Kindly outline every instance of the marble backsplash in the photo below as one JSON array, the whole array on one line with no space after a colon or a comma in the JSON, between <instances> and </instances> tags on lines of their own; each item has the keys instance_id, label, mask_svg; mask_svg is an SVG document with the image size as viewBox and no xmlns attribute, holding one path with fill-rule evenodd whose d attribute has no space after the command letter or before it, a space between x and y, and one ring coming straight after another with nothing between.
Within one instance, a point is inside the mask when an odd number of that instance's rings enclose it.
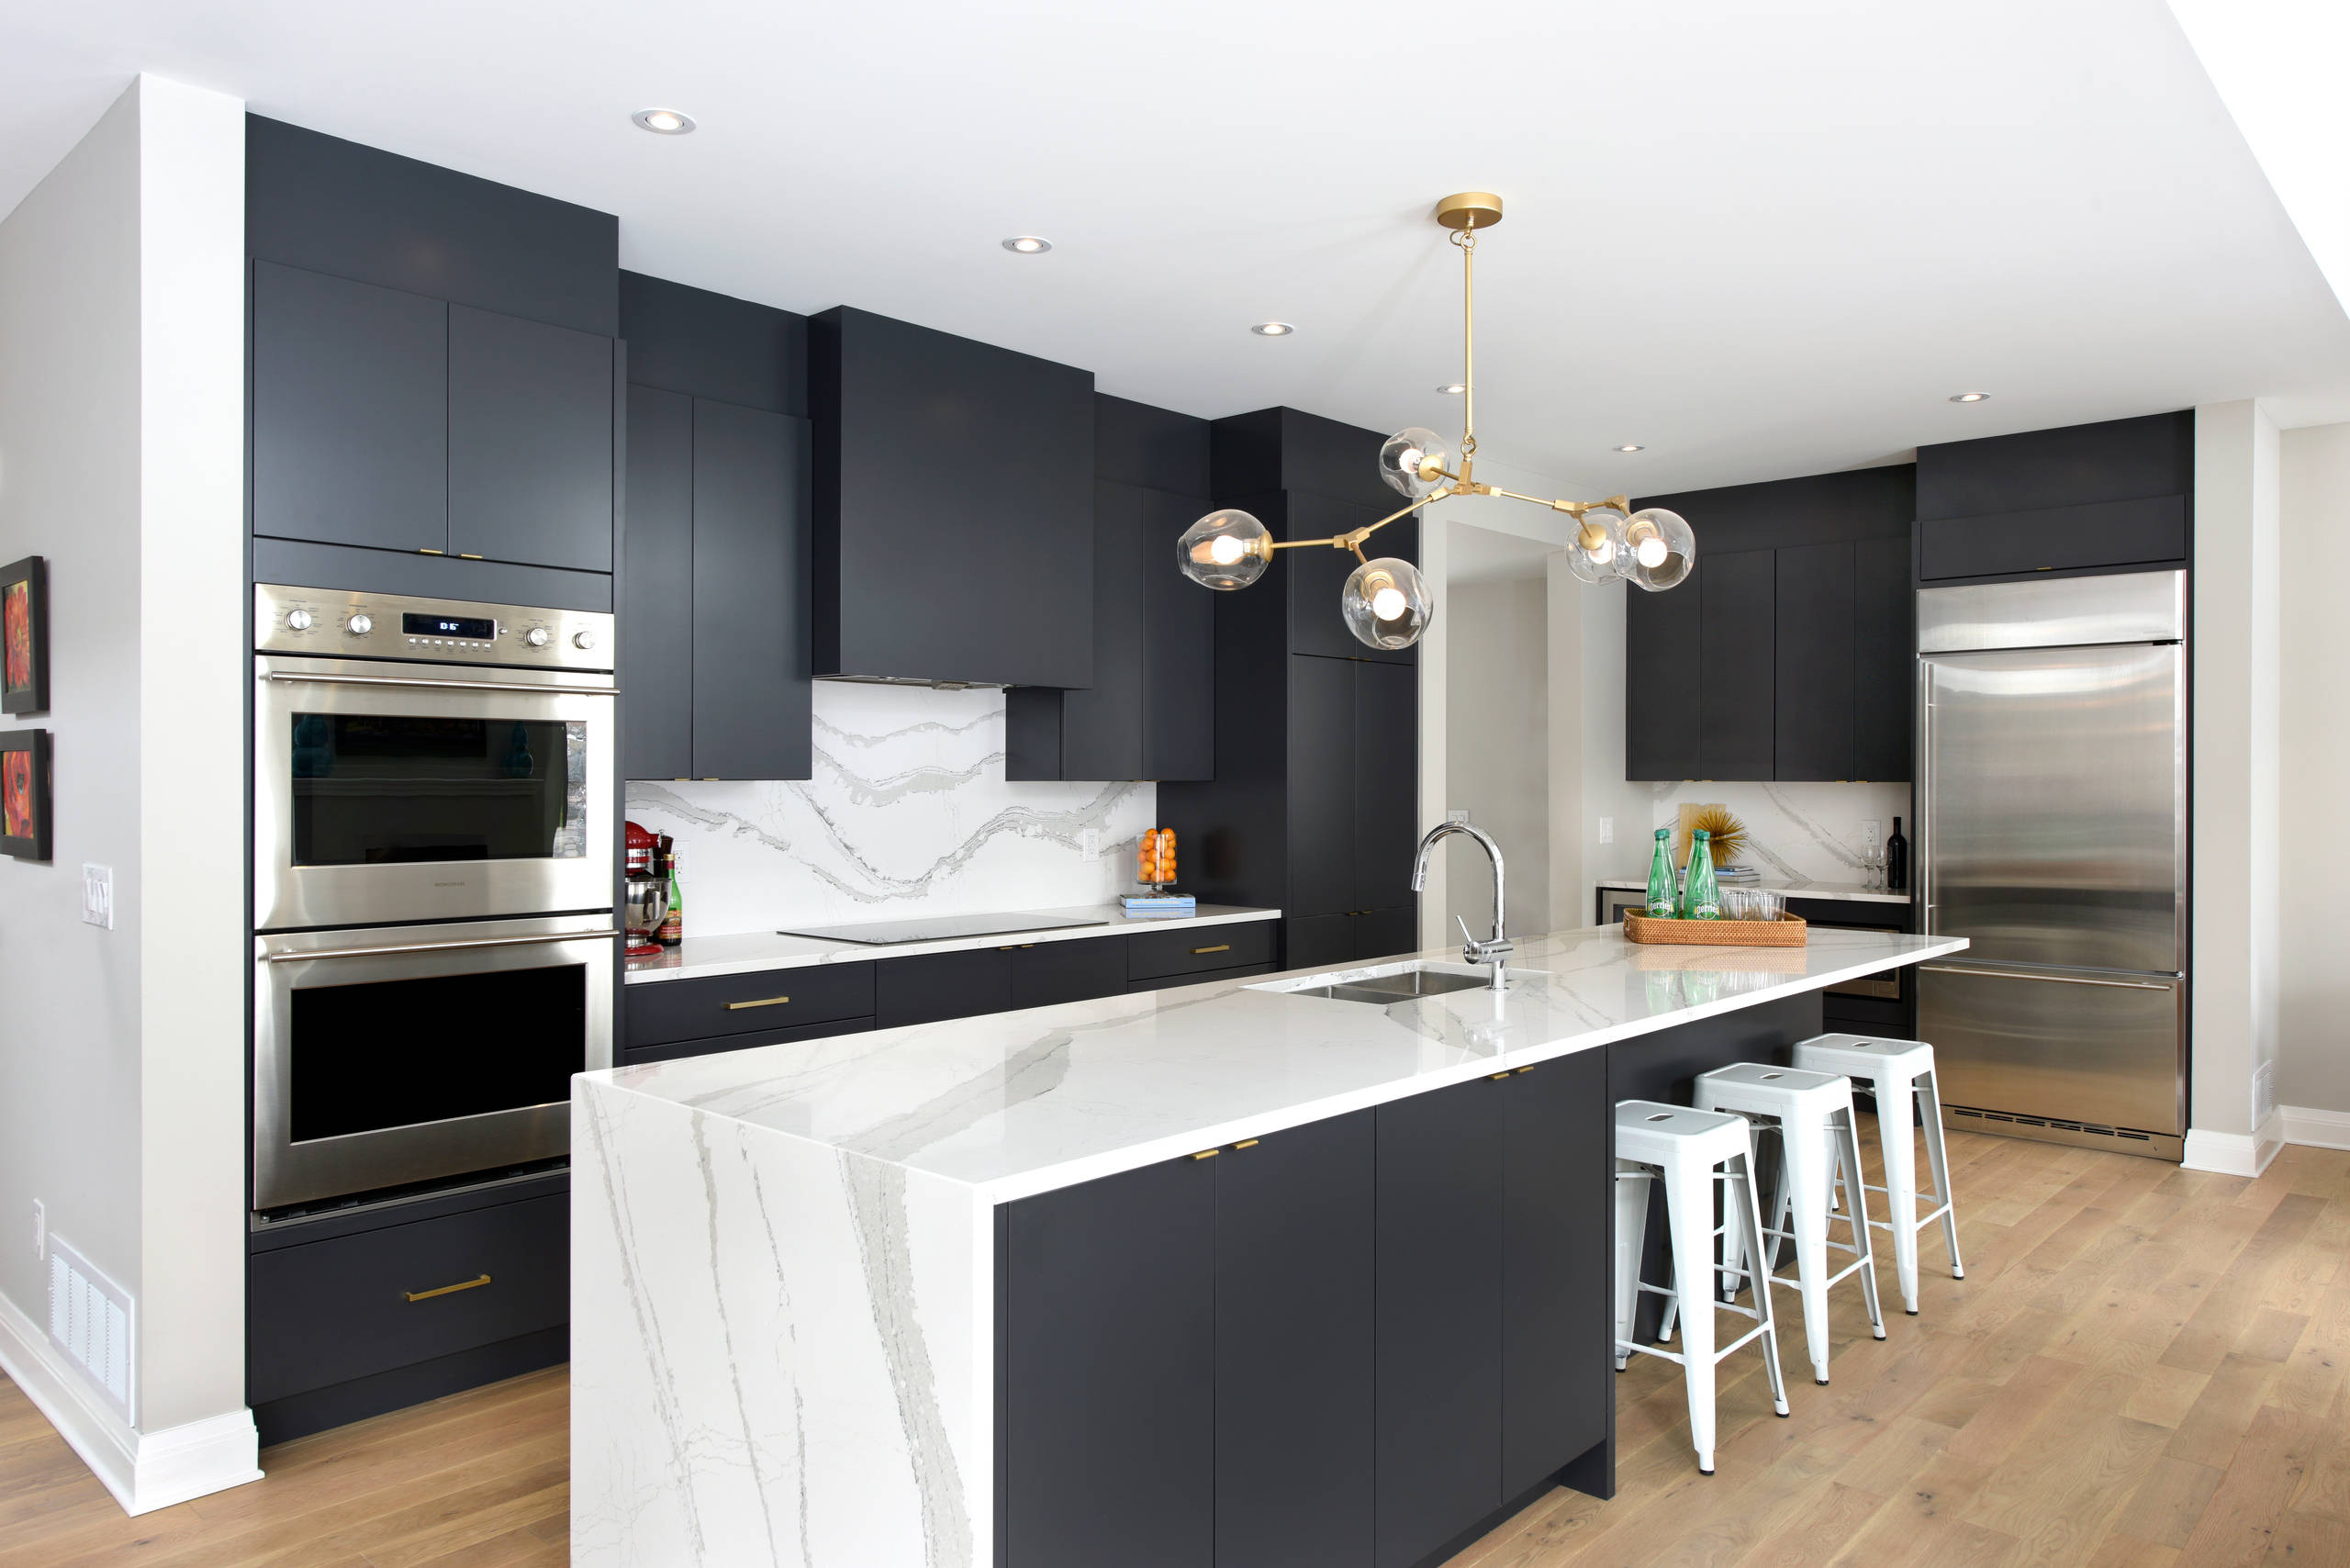
<instances>
[{"instance_id":1,"label":"marble backsplash","mask_svg":"<svg viewBox=\"0 0 2350 1568\"><path fill-rule=\"evenodd\" d=\"M691 936L770 931L788 926L1102 903L1133 888L1132 868L1140 834L1156 822L1156 786L1134 782L1013 783L1003 778L1004 696L1001 689L934 690L928 688L818 681L813 689L813 778L804 781L631 781L625 789L628 819L679 840L686 928Z\"/></svg>"},{"instance_id":2,"label":"marble backsplash","mask_svg":"<svg viewBox=\"0 0 2350 1568\"><path fill-rule=\"evenodd\" d=\"M1628 795L1648 802L1650 815L1644 823L1619 824L1614 857L1602 875L1615 878L1645 874L1654 828L1674 826L1682 802L1722 803L1747 826L1748 838L1739 862L1751 866L1766 879L1858 883L1864 879L1860 853L1865 845L1864 823L1874 820L1881 836L1892 833L1895 817L1902 819L1904 835L1916 840L1909 784L1844 782L1728 783L1716 781L1634 783L1624 786Z\"/></svg>"}]
</instances>

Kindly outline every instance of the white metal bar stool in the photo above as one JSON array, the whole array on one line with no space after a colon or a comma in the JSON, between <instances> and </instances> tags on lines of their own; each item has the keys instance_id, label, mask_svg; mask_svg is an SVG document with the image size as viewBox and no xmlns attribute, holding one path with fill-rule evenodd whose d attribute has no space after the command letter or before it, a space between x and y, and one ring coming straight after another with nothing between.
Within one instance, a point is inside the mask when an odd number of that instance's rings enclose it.
<instances>
[{"instance_id":1,"label":"white metal bar stool","mask_svg":"<svg viewBox=\"0 0 2350 1568\"><path fill-rule=\"evenodd\" d=\"M1617 1314L1616 1364L1620 1372L1634 1350L1680 1363L1684 1369L1693 1439L1702 1473L1714 1473L1717 1427L1715 1399L1717 1362L1759 1337L1776 1415L1788 1415L1768 1289L1756 1289L1754 1308L1729 1307L1755 1320L1756 1327L1716 1350L1710 1282L1718 1267L1715 1241L1727 1230L1743 1236L1750 1260L1763 1256L1749 1126L1740 1116L1637 1100L1617 1103L1615 1120L1616 1156L1615 1278ZM1634 1319L1642 1290L1678 1301L1678 1292L1694 1290L1702 1307L1684 1315L1681 1354L1633 1342ZM1673 1288L1647 1284L1639 1278L1651 1180L1663 1182ZM1714 1227L1714 1185L1725 1182L1726 1226Z\"/></svg>"},{"instance_id":2,"label":"white metal bar stool","mask_svg":"<svg viewBox=\"0 0 2350 1568\"><path fill-rule=\"evenodd\" d=\"M1888 1222L1870 1222L1892 1232L1899 1286L1907 1314L1916 1316L1919 1310L1918 1233L1939 1218L1943 1227L1953 1279L1964 1279L1948 1170L1932 1047L1927 1042L1830 1033L1796 1045L1793 1064L1807 1070L1841 1074L1874 1091L1886 1186L1864 1188L1857 1163L1847 1170L1840 1159L1836 1177L1847 1193L1879 1192L1887 1195ZM1923 1125L1932 1191L1918 1192L1910 1111L1915 1104ZM1917 1211L1921 1196L1933 1205L1921 1215Z\"/></svg>"},{"instance_id":3,"label":"white metal bar stool","mask_svg":"<svg viewBox=\"0 0 2350 1568\"><path fill-rule=\"evenodd\" d=\"M1860 1169L1851 1081L1844 1075L1743 1062L1697 1077L1692 1099L1696 1108L1735 1114L1748 1118L1756 1143L1768 1132L1779 1137L1781 1159L1757 1281L1798 1289L1807 1351L1818 1384L1828 1383L1830 1353L1828 1297L1831 1286L1858 1272L1874 1335L1886 1338L1864 1203L1854 1204L1850 1215L1852 1241L1834 1241L1829 1237L1830 1186L1839 1158ZM1797 1276L1792 1281L1777 1276L1778 1243L1794 1242ZM1827 1252L1831 1247L1852 1255L1852 1260L1831 1275ZM1742 1249L1731 1249L1733 1260L1743 1264Z\"/></svg>"}]
</instances>

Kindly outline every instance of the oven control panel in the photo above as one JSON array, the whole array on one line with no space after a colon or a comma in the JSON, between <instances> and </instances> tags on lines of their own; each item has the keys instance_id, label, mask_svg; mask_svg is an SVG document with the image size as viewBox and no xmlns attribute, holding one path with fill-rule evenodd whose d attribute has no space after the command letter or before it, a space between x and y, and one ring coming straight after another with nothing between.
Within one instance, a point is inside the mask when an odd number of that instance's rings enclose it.
<instances>
[{"instance_id":1,"label":"oven control panel","mask_svg":"<svg viewBox=\"0 0 2350 1568\"><path fill-rule=\"evenodd\" d=\"M257 652L599 672L613 670L613 615L602 613L258 584L255 589L255 641Z\"/></svg>"}]
</instances>

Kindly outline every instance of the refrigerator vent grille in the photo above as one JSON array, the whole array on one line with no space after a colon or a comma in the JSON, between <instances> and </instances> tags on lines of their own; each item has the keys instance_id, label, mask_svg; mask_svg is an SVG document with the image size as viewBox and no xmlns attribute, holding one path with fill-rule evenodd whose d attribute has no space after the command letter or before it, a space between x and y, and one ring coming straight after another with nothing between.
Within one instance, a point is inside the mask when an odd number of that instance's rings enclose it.
<instances>
[{"instance_id":1,"label":"refrigerator vent grille","mask_svg":"<svg viewBox=\"0 0 2350 1568\"><path fill-rule=\"evenodd\" d=\"M2153 1142L2153 1134L2099 1125L1948 1105L1945 1110L1952 1119L2054 1131L2146 1144Z\"/></svg>"}]
</instances>

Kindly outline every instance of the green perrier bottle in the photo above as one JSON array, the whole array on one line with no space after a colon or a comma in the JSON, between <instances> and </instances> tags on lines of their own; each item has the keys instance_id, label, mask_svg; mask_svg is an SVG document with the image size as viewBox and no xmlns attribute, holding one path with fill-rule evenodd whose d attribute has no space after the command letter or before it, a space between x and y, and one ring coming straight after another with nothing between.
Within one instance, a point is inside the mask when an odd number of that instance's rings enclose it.
<instances>
[{"instance_id":1,"label":"green perrier bottle","mask_svg":"<svg viewBox=\"0 0 2350 1568\"><path fill-rule=\"evenodd\" d=\"M1678 905L1677 879L1670 850L1670 830L1661 828L1655 831L1655 845L1649 874L1644 914L1652 918L1673 918Z\"/></svg>"},{"instance_id":2,"label":"green perrier bottle","mask_svg":"<svg viewBox=\"0 0 2350 1568\"><path fill-rule=\"evenodd\" d=\"M1720 914L1718 889L1711 857L1708 831L1700 829L1694 832L1686 884L1683 893L1681 908L1682 918L1698 920L1716 920Z\"/></svg>"}]
</instances>

